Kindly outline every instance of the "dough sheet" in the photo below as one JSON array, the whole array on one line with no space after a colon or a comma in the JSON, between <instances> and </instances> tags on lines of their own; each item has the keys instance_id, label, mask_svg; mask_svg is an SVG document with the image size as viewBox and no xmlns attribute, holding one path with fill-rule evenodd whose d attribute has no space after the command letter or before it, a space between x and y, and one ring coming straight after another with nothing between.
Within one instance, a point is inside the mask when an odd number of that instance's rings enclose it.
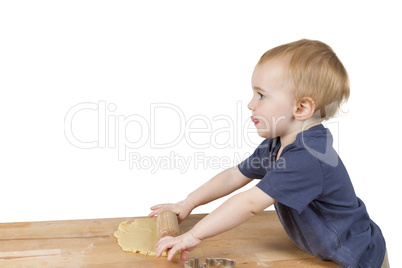
<instances>
[{"instance_id":1,"label":"dough sheet","mask_svg":"<svg viewBox=\"0 0 402 268\"><path fill-rule=\"evenodd\" d=\"M123 251L138 253L145 255L155 256L156 254L157 233L156 224L156 218L140 218L131 223L127 221L120 223L117 231L115 231L114 235L117 239L118 243L121 247ZM162 256L166 256L166 252L164 252Z\"/></svg>"}]
</instances>

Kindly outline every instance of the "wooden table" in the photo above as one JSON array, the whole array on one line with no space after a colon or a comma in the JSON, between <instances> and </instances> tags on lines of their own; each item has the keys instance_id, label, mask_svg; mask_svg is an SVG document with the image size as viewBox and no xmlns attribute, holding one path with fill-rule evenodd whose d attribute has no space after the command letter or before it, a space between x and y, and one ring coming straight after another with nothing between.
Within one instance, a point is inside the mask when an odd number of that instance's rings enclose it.
<instances>
[{"instance_id":1,"label":"wooden table","mask_svg":"<svg viewBox=\"0 0 402 268\"><path fill-rule=\"evenodd\" d=\"M167 262L164 257L160 258L122 251L113 235L120 222L127 220L132 221L136 218L115 218L109 219L76 220L39 222L11 223L0 223L0 267L135 267L141 268L164 267L184 267L184 263L176 256L172 262ZM203 262L206 257L215 258L227 258L236 260L236 267L341 267L334 263L321 260L297 248L288 237L282 227L274 211L266 211L254 217L235 229L205 240L191 253L190 258L197 257ZM203 214L193 214L184 222L180 226L181 230L187 231L206 215Z\"/></svg>"}]
</instances>

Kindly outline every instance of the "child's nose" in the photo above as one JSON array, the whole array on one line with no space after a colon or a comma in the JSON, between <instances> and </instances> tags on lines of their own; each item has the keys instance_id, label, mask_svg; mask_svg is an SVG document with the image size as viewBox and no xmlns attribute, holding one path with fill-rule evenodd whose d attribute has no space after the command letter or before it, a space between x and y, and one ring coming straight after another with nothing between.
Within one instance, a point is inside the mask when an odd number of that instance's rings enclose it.
<instances>
[{"instance_id":1,"label":"child's nose","mask_svg":"<svg viewBox=\"0 0 402 268\"><path fill-rule=\"evenodd\" d=\"M254 106L253 101L250 101L248 105L247 106L251 111L255 111L255 110Z\"/></svg>"}]
</instances>

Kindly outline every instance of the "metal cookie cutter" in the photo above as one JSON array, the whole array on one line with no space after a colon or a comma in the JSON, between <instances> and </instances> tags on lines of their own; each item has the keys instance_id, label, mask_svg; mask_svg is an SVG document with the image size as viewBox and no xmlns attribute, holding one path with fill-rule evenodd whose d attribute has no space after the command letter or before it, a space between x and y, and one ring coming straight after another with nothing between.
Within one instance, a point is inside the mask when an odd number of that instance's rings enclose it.
<instances>
[{"instance_id":1,"label":"metal cookie cutter","mask_svg":"<svg viewBox=\"0 0 402 268\"><path fill-rule=\"evenodd\" d=\"M184 265L185 268L234 268L236 263L234 260L232 260L224 258L207 258L205 259L205 263L201 265L200 259L196 257L185 262Z\"/></svg>"}]
</instances>

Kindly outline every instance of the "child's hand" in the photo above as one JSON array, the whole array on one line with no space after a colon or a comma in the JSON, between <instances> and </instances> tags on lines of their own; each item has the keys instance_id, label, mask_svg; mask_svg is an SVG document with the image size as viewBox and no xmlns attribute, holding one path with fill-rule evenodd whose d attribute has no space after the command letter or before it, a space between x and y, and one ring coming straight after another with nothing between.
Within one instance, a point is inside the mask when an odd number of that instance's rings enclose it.
<instances>
[{"instance_id":1,"label":"child's hand","mask_svg":"<svg viewBox=\"0 0 402 268\"><path fill-rule=\"evenodd\" d=\"M150 208L153 211L147 216L152 217L159 214L161 212L166 210L170 210L175 213L178 217L178 222L180 223L186 219L192 211L193 207L190 206L186 200L184 200L177 203L163 204L156 205Z\"/></svg>"},{"instance_id":2,"label":"child's hand","mask_svg":"<svg viewBox=\"0 0 402 268\"><path fill-rule=\"evenodd\" d=\"M167 236L160 239L156 245L157 250L156 257L160 257L165 250L170 249L168 253L167 259L168 261L172 260L174 256L177 251L181 250L181 260L184 261L186 260L189 254L194 248L200 244L202 240L197 238L190 231L182 235L175 237Z\"/></svg>"}]
</instances>

